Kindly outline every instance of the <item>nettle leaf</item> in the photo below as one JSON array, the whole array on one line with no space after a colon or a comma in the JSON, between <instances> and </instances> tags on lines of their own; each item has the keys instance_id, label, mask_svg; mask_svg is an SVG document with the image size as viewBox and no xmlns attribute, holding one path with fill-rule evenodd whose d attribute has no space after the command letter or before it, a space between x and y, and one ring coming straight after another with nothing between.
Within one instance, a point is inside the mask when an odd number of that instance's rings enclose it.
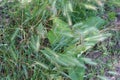
<instances>
[{"instance_id":1,"label":"nettle leaf","mask_svg":"<svg viewBox=\"0 0 120 80\"><path fill-rule=\"evenodd\" d=\"M53 22L54 24L54 26L51 31L49 31L47 35L49 40L51 44L56 44L54 43L60 42L61 38L65 36L66 37L73 37L73 36L72 32L67 23L66 23L60 19L58 18L54 18Z\"/></svg>"},{"instance_id":2,"label":"nettle leaf","mask_svg":"<svg viewBox=\"0 0 120 80\"><path fill-rule=\"evenodd\" d=\"M51 31L48 32L48 38L51 44L51 45L56 44L56 46L52 49L54 50L49 49L45 49L45 50L41 52L45 54L44 55L54 63L57 63L58 65L67 66L65 67L69 66L70 68L68 72L69 72L69 75L72 80L83 80L84 72L85 68L84 64L81 63L82 61L88 64L92 65L96 65L97 64L90 59L86 58L82 58L80 62L77 59L78 56L79 58L82 54L83 53L94 46L98 41L101 41L107 38L109 35L104 33L100 33L99 27L100 29L103 24L104 26L104 20L98 17L93 17L83 22L77 23L73 25L73 31L69 28L68 24L63 21L62 20L58 18L54 18L53 22L54 24L54 25ZM54 52L56 51L60 48L58 47L63 47L64 51L62 52L63 54Z\"/></svg>"},{"instance_id":3,"label":"nettle leaf","mask_svg":"<svg viewBox=\"0 0 120 80\"><path fill-rule=\"evenodd\" d=\"M49 40L51 44L51 45L56 43L57 42L61 39L61 35L56 34L56 33L51 30L52 31L49 31L47 35Z\"/></svg>"},{"instance_id":4,"label":"nettle leaf","mask_svg":"<svg viewBox=\"0 0 120 80\"><path fill-rule=\"evenodd\" d=\"M102 25L105 25L106 21L102 19L99 17L92 17L88 19L86 24L88 24L90 26L94 26L99 29L100 29L105 26Z\"/></svg>"},{"instance_id":5,"label":"nettle leaf","mask_svg":"<svg viewBox=\"0 0 120 80\"><path fill-rule=\"evenodd\" d=\"M99 29L100 27L101 29L101 26L105 24L105 21L99 17L92 17L87 20L83 22L77 23L73 25L73 28L75 32L74 31L74 35L75 33L74 38L76 38L79 43L76 49L75 48L76 51L73 50L75 54L77 50L78 47L80 49L77 51L81 51L78 53L82 53L89 49L93 47L97 42L105 40L109 35L110 37L110 34L108 33L101 33Z\"/></svg>"},{"instance_id":6,"label":"nettle leaf","mask_svg":"<svg viewBox=\"0 0 120 80\"><path fill-rule=\"evenodd\" d=\"M65 36L69 35L67 34L72 35L71 29L70 28L67 23L58 18L54 18L53 22L55 27L54 26L54 30L53 28L54 32L62 35L67 35Z\"/></svg>"},{"instance_id":7,"label":"nettle leaf","mask_svg":"<svg viewBox=\"0 0 120 80\"><path fill-rule=\"evenodd\" d=\"M106 23L107 22L103 19L99 17L92 17L88 18L84 21L74 24L73 27L75 29L83 30L86 29L85 32L87 29L91 29L91 26L93 28L102 29Z\"/></svg>"},{"instance_id":8,"label":"nettle leaf","mask_svg":"<svg viewBox=\"0 0 120 80\"><path fill-rule=\"evenodd\" d=\"M83 80L85 72L85 71L86 70L81 67L74 67L70 69L69 70L69 75L71 79L72 80Z\"/></svg>"},{"instance_id":9,"label":"nettle leaf","mask_svg":"<svg viewBox=\"0 0 120 80\"><path fill-rule=\"evenodd\" d=\"M92 27L96 27L98 29L102 29L106 23L107 22L103 19L97 16L98 17L91 17L86 19L83 23L83 25L86 25L83 27L87 28Z\"/></svg>"},{"instance_id":10,"label":"nettle leaf","mask_svg":"<svg viewBox=\"0 0 120 80\"><path fill-rule=\"evenodd\" d=\"M66 53L65 51L66 54L70 54L74 55L83 53L84 52L89 48L87 47L83 44L84 45L79 45L77 46L73 44L73 45L68 46L70 47L65 48Z\"/></svg>"}]
</instances>

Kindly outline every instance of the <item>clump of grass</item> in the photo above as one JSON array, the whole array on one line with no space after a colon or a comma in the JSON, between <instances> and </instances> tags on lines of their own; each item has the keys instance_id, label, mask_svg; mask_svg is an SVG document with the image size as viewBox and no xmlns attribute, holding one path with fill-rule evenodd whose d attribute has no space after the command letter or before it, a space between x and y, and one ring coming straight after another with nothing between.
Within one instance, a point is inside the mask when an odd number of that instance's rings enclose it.
<instances>
[{"instance_id":1,"label":"clump of grass","mask_svg":"<svg viewBox=\"0 0 120 80\"><path fill-rule=\"evenodd\" d=\"M72 1L69 0L65 1L55 0L51 1L47 0L32 0L29 2L25 1L24 3L19 1L14 1L10 3L6 2L7 4L11 4L8 13L10 16L10 24L6 27L4 32L5 36L4 35L5 43L6 45L2 45L0 48L0 63L1 61L0 70L0 79L18 80L20 79L24 80L28 79L35 80L62 80L66 79L77 80L82 80L84 79L86 66L85 67L84 63L92 65L96 65L97 64L90 59L86 58L82 56L84 52L93 47L97 42L102 41L111 35L107 33L101 33L100 30L104 26L106 22L101 18L99 16L95 16L98 14L97 8L100 5L96 2L86 1L88 2L82 1L81 0L80 4L78 0Z\"/></svg>"}]
</instances>

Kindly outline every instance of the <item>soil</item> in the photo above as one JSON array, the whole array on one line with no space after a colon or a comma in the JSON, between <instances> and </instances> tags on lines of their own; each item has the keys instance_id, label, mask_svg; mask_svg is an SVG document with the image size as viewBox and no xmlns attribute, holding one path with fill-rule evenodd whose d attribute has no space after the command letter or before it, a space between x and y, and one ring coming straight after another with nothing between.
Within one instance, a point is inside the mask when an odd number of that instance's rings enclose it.
<instances>
[{"instance_id":1,"label":"soil","mask_svg":"<svg viewBox=\"0 0 120 80\"><path fill-rule=\"evenodd\" d=\"M93 67L88 66L88 68L89 69L89 68L97 70L96 71L96 72L94 76L95 77L93 77L88 80L100 80L96 77L99 75L100 75L100 70L103 70L104 67L104 75L101 76L105 76L108 80L120 80L120 42L119 38L116 42L116 39L114 43L117 43L111 47L109 44L109 42L113 40L114 38L115 37L107 39L104 41L102 42L107 44L109 45L105 46L108 51L110 50L114 50L114 51L113 53L109 54L109 53L106 55L102 52L98 50L89 52L86 57L90 58L94 61L99 61L96 63L100 63L96 66L91 66ZM120 8L117 8L116 11L116 19L113 23L114 26L113 27L116 31L116 32L120 30ZM88 74L92 71L90 70L86 71L88 72L86 73ZM106 64L110 64L109 66L111 67L106 66ZM119 53L114 52L117 51Z\"/></svg>"}]
</instances>

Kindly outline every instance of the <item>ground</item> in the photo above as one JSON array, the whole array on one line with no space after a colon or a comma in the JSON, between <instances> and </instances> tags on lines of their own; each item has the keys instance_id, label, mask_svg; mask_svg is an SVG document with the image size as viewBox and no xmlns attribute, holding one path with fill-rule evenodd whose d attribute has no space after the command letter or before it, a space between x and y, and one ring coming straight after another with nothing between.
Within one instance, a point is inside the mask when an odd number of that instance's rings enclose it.
<instances>
[{"instance_id":1,"label":"ground","mask_svg":"<svg viewBox=\"0 0 120 80\"><path fill-rule=\"evenodd\" d=\"M112 28L116 29L112 32L116 33L111 37L110 37L102 42L98 43L98 46L95 46L95 49L92 51L87 53L86 57L93 59L95 61L97 61L98 65L93 67L93 65L91 68L96 70L96 73L92 75L96 77L94 79L93 77L89 80L98 80L96 79L97 75L101 75L100 74L105 76L110 80L120 80L120 36L119 38L120 34L119 31L120 31L119 27L120 29L119 22L120 24L119 19L120 19L119 17L117 21L114 21L114 26ZM90 70L90 73L92 73L91 71L93 70ZM89 71L88 72L89 74Z\"/></svg>"}]
</instances>

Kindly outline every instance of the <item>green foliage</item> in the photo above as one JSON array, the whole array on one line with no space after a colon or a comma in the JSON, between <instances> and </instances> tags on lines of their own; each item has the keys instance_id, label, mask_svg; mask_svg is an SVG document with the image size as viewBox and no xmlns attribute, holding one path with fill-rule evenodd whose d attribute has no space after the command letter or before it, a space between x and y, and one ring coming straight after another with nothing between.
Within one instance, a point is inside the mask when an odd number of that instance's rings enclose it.
<instances>
[{"instance_id":1,"label":"green foliage","mask_svg":"<svg viewBox=\"0 0 120 80\"><path fill-rule=\"evenodd\" d=\"M109 12L108 15L108 19L111 21L115 20L116 16L116 13L114 12Z\"/></svg>"},{"instance_id":2,"label":"green foliage","mask_svg":"<svg viewBox=\"0 0 120 80\"><path fill-rule=\"evenodd\" d=\"M69 72L69 73L71 80L83 80L84 78L85 70L82 68L78 67L74 67L70 69Z\"/></svg>"},{"instance_id":3,"label":"green foliage","mask_svg":"<svg viewBox=\"0 0 120 80\"><path fill-rule=\"evenodd\" d=\"M1 54L0 55L3 59L4 58L0 66L0 71L2 70L6 71L4 73L0 73L0 77L1 79L18 80L24 79L29 80L64 80L64 78L74 80L84 80L84 77L86 68L85 64L94 65L98 64L88 58L84 58L83 56L86 51L92 48L96 44L100 41L102 41L107 38L111 34L104 32L99 31L104 28L106 21L104 20L100 17L96 16L98 13L97 8L99 8L100 4L98 4L97 0L92 1L90 0L86 1L86 0L79 1L79 0L70 1L72 0L52 0L54 1L48 0L32 0L31 2L27 2L27 0L24 2L19 2L21 1L16 2L8 12L10 13L10 24L5 30L5 38L7 46L2 46L2 49L0 49ZM101 7L100 9L103 9L101 4ZM114 15L109 15L112 16Z\"/></svg>"},{"instance_id":4,"label":"green foliage","mask_svg":"<svg viewBox=\"0 0 120 80\"><path fill-rule=\"evenodd\" d=\"M120 6L120 1L118 0L108 0L110 1L106 1L109 5L110 6L117 6L115 7Z\"/></svg>"}]
</instances>

